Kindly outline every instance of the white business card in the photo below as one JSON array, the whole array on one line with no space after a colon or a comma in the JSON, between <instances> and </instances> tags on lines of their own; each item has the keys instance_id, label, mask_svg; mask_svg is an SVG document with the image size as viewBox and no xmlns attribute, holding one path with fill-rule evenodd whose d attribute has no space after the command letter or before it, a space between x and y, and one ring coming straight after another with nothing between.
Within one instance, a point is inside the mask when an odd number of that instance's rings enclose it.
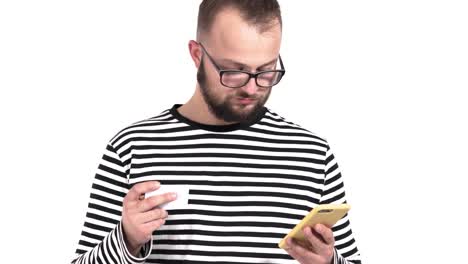
<instances>
[{"instance_id":1,"label":"white business card","mask_svg":"<svg viewBox=\"0 0 468 264\"><path fill-rule=\"evenodd\" d=\"M189 189L190 188L186 185L164 185L162 183L159 189L145 194L145 198L166 193L173 192L177 193L177 197L176 200L161 205L158 207L165 209L165 210L178 209L184 209L188 207Z\"/></svg>"}]
</instances>

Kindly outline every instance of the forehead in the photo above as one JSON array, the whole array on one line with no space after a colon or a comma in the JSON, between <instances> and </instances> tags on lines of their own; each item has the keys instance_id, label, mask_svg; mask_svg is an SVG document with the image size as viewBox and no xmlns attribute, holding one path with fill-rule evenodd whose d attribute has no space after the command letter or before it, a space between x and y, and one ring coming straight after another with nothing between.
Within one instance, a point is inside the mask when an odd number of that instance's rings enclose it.
<instances>
[{"instance_id":1,"label":"forehead","mask_svg":"<svg viewBox=\"0 0 468 264\"><path fill-rule=\"evenodd\" d=\"M279 24L273 26L264 32L260 32L258 27L251 25L244 21L237 10L230 9L226 9L217 14L213 24L209 33L206 37L206 43L208 44L210 52L218 59L226 59L239 62L246 65L257 66L269 61L273 60L278 57L281 41L281 28Z\"/></svg>"}]
</instances>

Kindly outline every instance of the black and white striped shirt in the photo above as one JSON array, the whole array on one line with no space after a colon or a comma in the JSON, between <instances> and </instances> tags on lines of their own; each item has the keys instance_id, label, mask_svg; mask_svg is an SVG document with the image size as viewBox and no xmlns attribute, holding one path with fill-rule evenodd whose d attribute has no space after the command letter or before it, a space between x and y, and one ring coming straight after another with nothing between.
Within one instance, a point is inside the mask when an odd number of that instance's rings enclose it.
<instances>
[{"instance_id":1,"label":"black and white striped shirt","mask_svg":"<svg viewBox=\"0 0 468 264\"><path fill-rule=\"evenodd\" d=\"M108 144L94 179L82 233L72 263L169 263L298 263L276 245L312 208L321 203L346 203L342 177L337 164L326 140L285 119L266 107L259 118L249 123L220 126L200 124L183 117L176 109L181 105L175 105L157 116L130 125L113 137ZM169 215L164 225L153 233L153 239L142 248L139 257L131 256L125 246L122 235L121 216L123 198L135 183L157 179L163 186L179 185L190 188L187 208L168 210ZM347 215L333 227L335 241L335 263L361 263L359 255Z\"/></svg>"}]
</instances>

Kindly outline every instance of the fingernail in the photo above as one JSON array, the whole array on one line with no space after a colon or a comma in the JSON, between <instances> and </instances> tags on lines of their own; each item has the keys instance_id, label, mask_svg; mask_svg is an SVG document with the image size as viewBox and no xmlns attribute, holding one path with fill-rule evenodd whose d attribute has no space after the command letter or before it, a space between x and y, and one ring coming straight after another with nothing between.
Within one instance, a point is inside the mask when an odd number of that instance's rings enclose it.
<instances>
[{"instance_id":1,"label":"fingernail","mask_svg":"<svg viewBox=\"0 0 468 264\"><path fill-rule=\"evenodd\" d=\"M176 197L177 199L177 193L171 193L171 198L175 199Z\"/></svg>"},{"instance_id":2,"label":"fingernail","mask_svg":"<svg viewBox=\"0 0 468 264\"><path fill-rule=\"evenodd\" d=\"M155 182L154 186L157 187L161 186L160 185L160 183L159 182Z\"/></svg>"}]
</instances>

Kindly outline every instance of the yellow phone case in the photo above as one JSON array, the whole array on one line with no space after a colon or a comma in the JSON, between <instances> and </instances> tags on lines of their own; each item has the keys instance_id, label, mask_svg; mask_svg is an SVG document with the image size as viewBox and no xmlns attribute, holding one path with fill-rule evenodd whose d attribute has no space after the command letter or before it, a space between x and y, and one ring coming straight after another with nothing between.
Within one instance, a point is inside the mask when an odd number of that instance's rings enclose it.
<instances>
[{"instance_id":1,"label":"yellow phone case","mask_svg":"<svg viewBox=\"0 0 468 264\"><path fill-rule=\"evenodd\" d=\"M305 238L303 232L303 228L306 226L313 226L320 223L325 225L331 227L345 215L350 209L350 205L346 204L322 204L317 206L312 210L277 244L281 248L286 248L286 239L289 237L293 237L297 242L301 243L305 242Z\"/></svg>"}]
</instances>

